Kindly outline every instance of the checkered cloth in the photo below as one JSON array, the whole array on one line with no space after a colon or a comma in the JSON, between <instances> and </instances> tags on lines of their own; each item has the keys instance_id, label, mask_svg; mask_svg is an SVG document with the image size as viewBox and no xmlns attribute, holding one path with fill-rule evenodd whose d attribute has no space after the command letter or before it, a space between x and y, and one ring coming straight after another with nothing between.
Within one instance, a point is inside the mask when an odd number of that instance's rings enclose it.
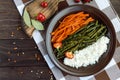
<instances>
[{"instance_id":1,"label":"checkered cloth","mask_svg":"<svg viewBox=\"0 0 120 80\"><path fill-rule=\"evenodd\" d=\"M53 73L56 79L57 80L120 80L120 54L119 56L120 48L120 43L119 45L120 41L120 21L118 16L116 12L112 6L109 0L94 0L90 3L85 4L88 5L90 5L95 7L99 9L105 13L111 21L113 24L116 32L117 38L117 47L114 55L111 61L110 62L104 69L97 73L93 75L84 77L77 77L69 75L63 72L56 67L50 59L48 55L49 54L43 53L42 54L47 63L49 67ZM23 9L27 3L28 3L32 0L14 0L16 6L20 14L22 15ZM39 51L43 50L45 53L45 50L44 49L41 49L40 45L39 47L39 42L43 41L43 39L44 38L40 37L37 36L41 36L40 32L36 30L35 32L34 30L33 37L33 38L38 46L38 48L41 50ZM81 3L76 3L72 2L75 0L66 0L69 5L79 4L83 4Z\"/></svg>"}]
</instances>

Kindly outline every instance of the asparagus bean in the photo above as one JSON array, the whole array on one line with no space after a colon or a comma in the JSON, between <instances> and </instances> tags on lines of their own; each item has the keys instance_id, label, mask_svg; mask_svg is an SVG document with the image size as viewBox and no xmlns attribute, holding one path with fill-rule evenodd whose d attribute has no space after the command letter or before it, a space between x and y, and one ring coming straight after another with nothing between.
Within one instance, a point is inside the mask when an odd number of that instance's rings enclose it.
<instances>
[{"instance_id":1,"label":"asparagus bean","mask_svg":"<svg viewBox=\"0 0 120 80\"><path fill-rule=\"evenodd\" d=\"M96 25L98 25L98 19L95 24Z\"/></svg>"},{"instance_id":2,"label":"asparagus bean","mask_svg":"<svg viewBox=\"0 0 120 80\"><path fill-rule=\"evenodd\" d=\"M89 32L96 29L96 28L100 26L101 25L97 25L95 26L94 26L88 29L86 32Z\"/></svg>"},{"instance_id":3,"label":"asparagus bean","mask_svg":"<svg viewBox=\"0 0 120 80\"><path fill-rule=\"evenodd\" d=\"M91 38L95 37L95 35L96 35L102 31L105 27L103 26L102 25L100 29L99 27L99 29Z\"/></svg>"},{"instance_id":4,"label":"asparagus bean","mask_svg":"<svg viewBox=\"0 0 120 80\"><path fill-rule=\"evenodd\" d=\"M96 41L96 39L89 39L91 40L82 41L85 43L91 43Z\"/></svg>"}]
</instances>

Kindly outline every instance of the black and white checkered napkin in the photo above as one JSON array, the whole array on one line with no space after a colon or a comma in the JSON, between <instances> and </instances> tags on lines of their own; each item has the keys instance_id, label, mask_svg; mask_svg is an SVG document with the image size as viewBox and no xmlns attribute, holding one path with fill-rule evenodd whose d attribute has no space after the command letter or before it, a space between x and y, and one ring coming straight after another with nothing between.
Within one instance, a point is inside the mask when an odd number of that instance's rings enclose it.
<instances>
[{"instance_id":1,"label":"black and white checkered napkin","mask_svg":"<svg viewBox=\"0 0 120 80\"><path fill-rule=\"evenodd\" d=\"M120 80L120 56L119 54L120 50L120 46L118 45L115 52L114 56L108 65L101 71L93 75L84 77L77 77L66 74L57 68L50 59L46 51L45 52L45 48L44 50L45 46L44 41L39 31L35 30L33 33L33 38L41 52L49 67L53 73L56 79L57 80ZM105 13L111 21L114 26L116 32L118 43L119 45L120 41L120 20L116 12L112 6L109 0L94 0L90 3L85 4L88 5L90 5L95 7L99 9ZM22 15L23 9L27 3L28 3L33 0L14 0L16 6L20 14L21 15ZM69 5L79 4L83 4L81 3L74 3L73 0L66 0ZM41 48L41 43L44 43L42 44L44 47L44 48L42 47Z\"/></svg>"}]
</instances>

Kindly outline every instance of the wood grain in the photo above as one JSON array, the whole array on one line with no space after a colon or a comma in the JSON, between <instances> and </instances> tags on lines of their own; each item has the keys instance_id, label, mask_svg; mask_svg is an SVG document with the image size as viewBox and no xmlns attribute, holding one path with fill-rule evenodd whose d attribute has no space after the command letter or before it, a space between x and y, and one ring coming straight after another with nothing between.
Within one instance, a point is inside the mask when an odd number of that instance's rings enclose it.
<instances>
[{"instance_id":1,"label":"wood grain","mask_svg":"<svg viewBox=\"0 0 120 80\"><path fill-rule=\"evenodd\" d=\"M54 79L53 75L52 75L50 70L47 65L37 48L35 43L34 43L33 39L30 39L24 32L21 27L21 17L14 4L12 0L8 0L4 1L5 0L0 0L0 75L0 80L49 80L53 78Z\"/></svg>"},{"instance_id":2,"label":"wood grain","mask_svg":"<svg viewBox=\"0 0 120 80\"><path fill-rule=\"evenodd\" d=\"M28 36L24 34L23 30L18 30L17 28L21 26L21 18L12 0L8 1L10 0L3 1L5 0L0 0L0 39L13 39L24 38L28 38ZM11 36L12 31L13 32L15 33L14 36Z\"/></svg>"},{"instance_id":3,"label":"wood grain","mask_svg":"<svg viewBox=\"0 0 120 80\"><path fill-rule=\"evenodd\" d=\"M55 80L53 77L52 73L50 72L52 71L48 71L50 70L46 67L11 67L7 68L9 67L3 67L5 68L0 68L0 72L1 76L0 74L0 80Z\"/></svg>"},{"instance_id":4,"label":"wood grain","mask_svg":"<svg viewBox=\"0 0 120 80\"><path fill-rule=\"evenodd\" d=\"M37 47L32 39L31 40L27 39L23 40L19 39L13 39L9 40L5 39L1 39L0 42L0 57L1 63L0 61L0 66L31 66L43 64L41 65L42 67L44 63L45 65L43 66L47 67L43 58L42 57L41 53L38 51Z\"/></svg>"}]
</instances>

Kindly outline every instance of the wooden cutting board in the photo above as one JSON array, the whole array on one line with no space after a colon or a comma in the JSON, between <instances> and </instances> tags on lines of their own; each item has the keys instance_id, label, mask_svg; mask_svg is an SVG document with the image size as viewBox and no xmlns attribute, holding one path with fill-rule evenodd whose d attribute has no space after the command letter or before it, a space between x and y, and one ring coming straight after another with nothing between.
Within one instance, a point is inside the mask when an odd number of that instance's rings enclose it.
<instances>
[{"instance_id":1,"label":"wooden cutting board","mask_svg":"<svg viewBox=\"0 0 120 80\"><path fill-rule=\"evenodd\" d=\"M25 6L25 7L29 13L31 18L35 18L35 14L36 15L39 13L43 13L41 14L45 15L47 21L52 15L53 17L53 13L54 15L57 10L58 10L58 6L59 2L64 1L62 0L34 0L34 1ZM32 37L32 34L35 29L36 28L32 27L31 28L26 26L25 24L23 27L23 28L26 34L30 37ZM48 6L45 8L44 8L40 6L40 3L43 2L44 1L48 2Z\"/></svg>"},{"instance_id":2,"label":"wooden cutting board","mask_svg":"<svg viewBox=\"0 0 120 80\"><path fill-rule=\"evenodd\" d=\"M27 9L30 14L31 17L34 18L36 17L34 16L40 13L44 14L45 15L47 19L53 15L56 11L58 9L57 5L58 7L58 0L34 0L34 1L26 6ZM44 8L39 5L44 1L46 1L48 4L48 6Z\"/></svg>"}]
</instances>

